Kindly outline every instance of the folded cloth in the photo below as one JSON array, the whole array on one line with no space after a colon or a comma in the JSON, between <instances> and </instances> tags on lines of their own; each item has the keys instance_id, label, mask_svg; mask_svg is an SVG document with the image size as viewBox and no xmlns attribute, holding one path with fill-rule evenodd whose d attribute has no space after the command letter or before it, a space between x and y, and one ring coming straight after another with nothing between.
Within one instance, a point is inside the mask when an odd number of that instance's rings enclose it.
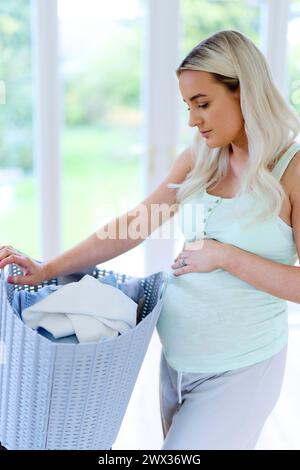
<instances>
[{"instance_id":1,"label":"folded cloth","mask_svg":"<svg viewBox=\"0 0 300 470\"><path fill-rule=\"evenodd\" d=\"M103 338L112 337L125 332L136 325L136 318L137 304L120 290L104 283L99 283L97 279L89 275L85 275L80 281L67 284L32 306L25 309L22 314L22 318L27 325L35 329L39 327L43 328L49 332L56 338L67 336L75 333L79 342L99 341Z\"/></svg>"},{"instance_id":2,"label":"folded cloth","mask_svg":"<svg viewBox=\"0 0 300 470\"><path fill-rule=\"evenodd\" d=\"M36 292L29 292L25 290L14 290L12 304L13 310L22 321L22 311L32 305L38 302L52 293L62 286L50 285L42 288ZM52 334L40 327L37 328L38 333L45 337L54 342L65 343L79 343L75 334L65 337L58 338L54 338Z\"/></svg>"},{"instance_id":3,"label":"folded cloth","mask_svg":"<svg viewBox=\"0 0 300 470\"><path fill-rule=\"evenodd\" d=\"M45 337L51 341L55 343L73 343L78 344L79 342L76 335L75 334L63 337L57 338L56 338L49 332L43 328L40 328L40 326L37 330L39 333L40 334Z\"/></svg>"},{"instance_id":4,"label":"folded cloth","mask_svg":"<svg viewBox=\"0 0 300 470\"><path fill-rule=\"evenodd\" d=\"M136 319L137 324L142 318L142 314L144 306L145 300L145 294L144 289L139 278L132 278L128 280L123 283L118 283L116 275L112 274L112 273L98 279L100 282L104 283L109 284L121 290L135 302L138 304Z\"/></svg>"},{"instance_id":5,"label":"folded cloth","mask_svg":"<svg viewBox=\"0 0 300 470\"><path fill-rule=\"evenodd\" d=\"M118 281L117 276L111 273L104 276L99 277L98 280L102 283L108 284L113 286L123 291L127 295L135 302L138 304L136 319L136 323L138 323L142 320L142 316L144 307L145 299L145 293L142 285L139 279L133 278L124 282ZM93 275L96 271L96 266L88 266L85 270L58 277L58 285L66 284L71 282L78 281L86 274Z\"/></svg>"}]
</instances>

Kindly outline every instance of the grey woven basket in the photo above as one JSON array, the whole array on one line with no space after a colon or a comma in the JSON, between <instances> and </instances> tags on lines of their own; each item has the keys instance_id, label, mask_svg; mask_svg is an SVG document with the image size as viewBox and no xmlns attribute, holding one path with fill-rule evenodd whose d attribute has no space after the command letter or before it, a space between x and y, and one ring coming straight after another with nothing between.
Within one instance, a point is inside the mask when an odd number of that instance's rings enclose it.
<instances>
[{"instance_id":1,"label":"grey woven basket","mask_svg":"<svg viewBox=\"0 0 300 470\"><path fill-rule=\"evenodd\" d=\"M154 329L161 310L168 277L166 272L159 272L144 278L139 278L145 292L145 300L140 321L135 327L124 334L96 343L67 344L54 342L28 327L14 312L11 305L14 289L26 289L30 291L37 291L47 284L57 284L57 278L37 286L15 286L6 282L3 269L1 275L1 284L0 339L2 346L2 360L0 360L0 441L7 449L33 449L37 450L50 449L110 449L115 441ZM127 275L96 269L92 275L99 278L111 273L115 274L118 280L123 282L133 278ZM17 274L20 270L14 265L9 265L8 275Z\"/></svg>"}]
</instances>

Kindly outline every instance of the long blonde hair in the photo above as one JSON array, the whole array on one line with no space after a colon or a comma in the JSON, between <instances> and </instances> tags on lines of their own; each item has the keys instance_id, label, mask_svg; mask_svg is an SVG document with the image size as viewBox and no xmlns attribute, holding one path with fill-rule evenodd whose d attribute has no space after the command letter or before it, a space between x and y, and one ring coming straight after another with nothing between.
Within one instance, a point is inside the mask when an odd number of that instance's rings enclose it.
<instances>
[{"instance_id":1,"label":"long blonde hair","mask_svg":"<svg viewBox=\"0 0 300 470\"><path fill-rule=\"evenodd\" d=\"M263 209L258 219L262 220L274 215L279 215L285 194L282 186L271 173L269 169L277 158L287 146L293 142L300 132L300 121L295 110L287 103L277 88L273 80L265 57L252 41L238 31L232 30L222 30L207 38L194 47L181 63L176 72L178 78L183 70L205 71L211 73L216 80L226 86L229 90L234 91L240 86L240 104L244 122L245 131L248 141L249 158L247 162L247 168L236 196L240 196L250 191ZM195 164L192 170L182 184L173 186L178 188L176 196L178 204L196 192L200 192L215 184L226 174L228 166L228 153L229 147L209 148L197 130L192 147Z\"/></svg>"}]
</instances>

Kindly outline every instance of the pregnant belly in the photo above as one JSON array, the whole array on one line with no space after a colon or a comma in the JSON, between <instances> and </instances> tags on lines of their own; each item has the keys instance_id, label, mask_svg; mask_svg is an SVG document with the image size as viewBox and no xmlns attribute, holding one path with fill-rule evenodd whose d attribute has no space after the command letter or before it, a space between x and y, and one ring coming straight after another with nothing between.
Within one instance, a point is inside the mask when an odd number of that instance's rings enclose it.
<instances>
[{"instance_id":1,"label":"pregnant belly","mask_svg":"<svg viewBox=\"0 0 300 470\"><path fill-rule=\"evenodd\" d=\"M157 330L163 346L169 349L182 348L182 354L187 347L192 351L196 348L203 348L206 352L218 350L222 351L238 344L242 345L246 337L248 342L252 336L257 340L259 335L263 340L264 334L269 334L273 319L285 311L286 302L261 291L223 270L219 269L206 273L190 273L176 277L171 274L165 295L163 307L157 325Z\"/></svg>"}]
</instances>

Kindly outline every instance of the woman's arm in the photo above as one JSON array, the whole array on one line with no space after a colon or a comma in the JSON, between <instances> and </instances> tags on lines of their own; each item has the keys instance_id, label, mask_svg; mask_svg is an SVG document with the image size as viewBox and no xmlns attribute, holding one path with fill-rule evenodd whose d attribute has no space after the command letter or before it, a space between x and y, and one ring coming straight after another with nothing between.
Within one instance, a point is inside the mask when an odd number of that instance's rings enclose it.
<instances>
[{"instance_id":1,"label":"woman's arm","mask_svg":"<svg viewBox=\"0 0 300 470\"><path fill-rule=\"evenodd\" d=\"M300 268L297 266L292 266L278 263L243 250L232 245L226 245L224 248L226 254L223 260L222 268L227 271L260 290L268 293L274 296L296 303L300 303Z\"/></svg>"},{"instance_id":2,"label":"woman's arm","mask_svg":"<svg viewBox=\"0 0 300 470\"><path fill-rule=\"evenodd\" d=\"M187 147L175 161L169 174L150 196L149 196L136 207L106 224L88 238L69 250L49 261L41 264L35 262L26 256L7 246L0 248L0 268L4 268L7 264L14 263L22 268L24 275L12 278L15 284L27 284L32 285L50 278L68 274L85 268L91 265L99 264L116 257L141 244L148 236L177 212L176 191L167 187L169 183L179 183L183 181L190 170L192 163L191 150ZM134 228L137 224L141 225L140 235L138 237L134 232ZM155 218L155 213L159 212L161 207L165 209Z\"/></svg>"},{"instance_id":3,"label":"woman's arm","mask_svg":"<svg viewBox=\"0 0 300 470\"><path fill-rule=\"evenodd\" d=\"M251 284L258 289L262 290L276 296L295 303L300 303L300 266L293 266L277 263L267 259L245 251L231 245L224 248L227 255L225 258L225 264L224 268L232 274ZM300 254L300 193L299 189L300 173L300 158L294 158L288 176L288 192L292 210L291 219L295 243L297 248L298 258Z\"/></svg>"}]
</instances>

